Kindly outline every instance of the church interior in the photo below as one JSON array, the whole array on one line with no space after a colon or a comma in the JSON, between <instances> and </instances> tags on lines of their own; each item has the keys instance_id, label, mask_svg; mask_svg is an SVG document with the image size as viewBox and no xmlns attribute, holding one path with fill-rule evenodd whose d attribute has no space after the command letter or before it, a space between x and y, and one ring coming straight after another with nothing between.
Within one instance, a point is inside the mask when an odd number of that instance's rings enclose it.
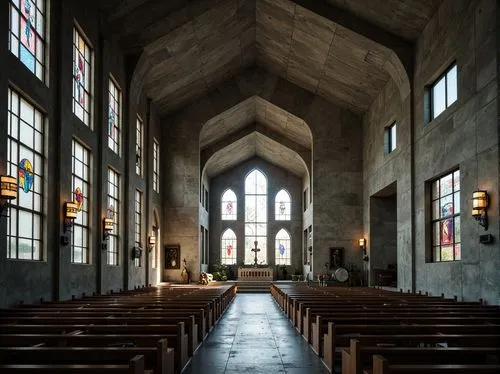
<instances>
[{"instance_id":1,"label":"church interior","mask_svg":"<svg viewBox=\"0 0 500 374\"><path fill-rule=\"evenodd\" d=\"M45 328L18 330L8 324L29 324L28 305L49 325L77 324L61 313L59 323L49 308L96 308L115 305L129 308L142 300L142 310L172 302L172 308L191 310L161 330L139 330L154 336L143 343L167 336L153 372L198 372L191 361L204 368L204 343L210 330L229 329L238 317L232 308L252 308L252 303L263 303L267 322L287 318L286 325L271 328L275 342L292 326L304 339L297 340L323 360L315 369L285 365L282 351L275 372L340 372L339 361L350 362L345 372L361 373L364 367L354 364L368 344L337 339L329 316L342 300L370 310L373 300L394 300L418 311L418 321L401 320L401 324L421 324L432 308L443 309L442 324L458 325L459 313L477 322L456 330L422 329L420 333L488 334L487 324L493 327L471 362L453 361L464 365L458 372L490 373L499 369L500 293L499 31L499 2L495 0L54 0L4 0L0 6L0 309L0 367L12 357L3 347L25 347L15 334L49 334ZM138 373L150 357L140 351L123 371ZM373 358L373 373L389 372L392 352L388 361ZM213 371L232 373L229 350L225 368ZM160 323L165 316L144 314ZM416 332L391 330L394 336ZM270 299L251 299L261 292ZM256 365L250 372L269 372ZM92 334L112 334L96 328ZM183 332L174 329L175 323L181 323Z\"/></svg>"}]
</instances>

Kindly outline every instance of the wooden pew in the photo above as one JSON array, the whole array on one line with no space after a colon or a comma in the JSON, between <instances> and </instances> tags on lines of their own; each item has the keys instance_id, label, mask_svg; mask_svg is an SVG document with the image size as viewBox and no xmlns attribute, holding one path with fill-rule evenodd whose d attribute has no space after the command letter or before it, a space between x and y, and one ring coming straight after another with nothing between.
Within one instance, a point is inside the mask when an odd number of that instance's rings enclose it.
<instances>
[{"instance_id":1,"label":"wooden pew","mask_svg":"<svg viewBox=\"0 0 500 374\"><path fill-rule=\"evenodd\" d=\"M30 364L34 365L43 364L47 365L56 363L70 365L78 364L109 365L113 365L128 362L130 358L138 355L142 355L144 359L144 364L146 368L154 369L155 373L168 374L174 374L174 369L173 350L168 348L167 339L162 339L157 342L156 347L48 347L44 346L40 347L0 347L0 362L8 364ZM182 368L177 369L179 373Z\"/></svg>"},{"instance_id":2,"label":"wooden pew","mask_svg":"<svg viewBox=\"0 0 500 374\"><path fill-rule=\"evenodd\" d=\"M116 365L99 365L75 364L71 365L55 364L48 364L44 365L34 364L0 364L0 372L3 374L37 374L41 373L54 374L145 374L146 372L144 368L145 363L144 356L138 355L131 358L128 364Z\"/></svg>"},{"instance_id":3,"label":"wooden pew","mask_svg":"<svg viewBox=\"0 0 500 374\"><path fill-rule=\"evenodd\" d=\"M390 344L391 342L396 343L401 346L409 345L417 339L418 343L447 342L456 346L496 346L495 341L498 342L500 337L500 325L495 326L487 325L375 325L337 325L331 322L328 325L328 333L324 335L324 355L323 360L327 368L332 371L341 355L342 348L349 347L350 339L355 338L362 341L383 343Z\"/></svg>"},{"instance_id":4,"label":"wooden pew","mask_svg":"<svg viewBox=\"0 0 500 374\"><path fill-rule=\"evenodd\" d=\"M433 365L411 364L406 364L390 365L388 361L382 356L378 355L373 355L373 371L364 371L365 374L419 374L423 373L428 374L492 374L500 372L500 365L491 364L473 365L459 365L455 364L449 365L443 365L437 364Z\"/></svg>"},{"instance_id":5,"label":"wooden pew","mask_svg":"<svg viewBox=\"0 0 500 374\"><path fill-rule=\"evenodd\" d=\"M105 318L97 319L73 318L67 317L63 319L62 318L52 317L47 320L48 317L31 319L23 317L19 317L18 322L29 323L53 325L59 322L63 325L65 330L69 331L69 329L80 330L92 334L100 334L104 335L109 334L132 334L134 333L145 334L143 327L136 319L109 319ZM175 365L176 369L181 369L188 363L188 337L185 331L183 322L179 322L175 325L159 325L155 326L154 330L157 335L161 331L161 335L170 342L170 347L174 349ZM17 324L1 326L2 332L11 331L16 331ZM146 327L147 320L142 320ZM138 322L134 325L129 323ZM111 325L105 325L106 322ZM82 324L85 322L89 324ZM25 331L30 329L28 327Z\"/></svg>"},{"instance_id":6,"label":"wooden pew","mask_svg":"<svg viewBox=\"0 0 500 374\"><path fill-rule=\"evenodd\" d=\"M492 360L491 364L499 364L500 347L468 347L434 348L424 347L388 347L364 346L356 339L351 339L350 345L349 349L342 350L342 374L363 374L363 368L368 362L372 360L373 355L381 355L390 361L399 364L428 364L426 365L441 364L476 365L486 364L488 360Z\"/></svg>"}]
</instances>

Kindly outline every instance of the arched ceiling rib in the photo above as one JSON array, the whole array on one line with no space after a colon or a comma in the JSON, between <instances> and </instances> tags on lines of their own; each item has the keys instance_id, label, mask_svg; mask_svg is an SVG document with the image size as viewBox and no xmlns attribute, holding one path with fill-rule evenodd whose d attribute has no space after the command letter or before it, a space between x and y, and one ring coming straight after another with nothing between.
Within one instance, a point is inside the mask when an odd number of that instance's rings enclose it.
<instances>
[{"instance_id":1,"label":"arched ceiling rib","mask_svg":"<svg viewBox=\"0 0 500 374\"><path fill-rule=\"evenodd\" d=\"M258 132L253 132L229 144L212 155L205 165L204 171L210 179L253 157L257 156L267 161L288 171L301 178L307 177L308 171L304 160L294 151L288 148L268 137Z\"/></svg>"},{"instance_id":2,"label":"arched ceiling rib","mask_svg":"<svg viewBox=\"0 0 500 374\"><path fill-rule=\"evenodd\" d=\"M311 132L307 124L301 119L256 95L245 100L231 108L209 120L203 127L200 134L200 149L204 149L227 135L238 131L255 122L266 126L275 132L284 136L308 150L312 149L312 137Z\"/></svg>"}]
</instances>

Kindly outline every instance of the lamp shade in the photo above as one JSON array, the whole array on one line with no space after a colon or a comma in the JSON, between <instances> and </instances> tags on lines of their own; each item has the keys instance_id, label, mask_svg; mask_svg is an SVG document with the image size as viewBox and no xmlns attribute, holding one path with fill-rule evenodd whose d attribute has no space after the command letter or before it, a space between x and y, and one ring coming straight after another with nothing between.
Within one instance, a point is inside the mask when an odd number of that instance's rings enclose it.
<instances>
[{"instance_id":1,"label":"lamp shade","mask_svg":"<svg viewBox=\"0 0 500 374\"><path fill-rule=\"evenodd\" d=\"M113 219L109 218L104 218L103 224L103 228L105 232L108 232L113 230L113 226L114 222Z\"/></svg>"},{"instance_id":2,"label":"lamp shade","mask_svg":"<svg viewBox=\"0 0 500 374\"><path fill-rule=\"evenodd\" d=\"M486 191L475 191L474 190L472 199L473 203L473 210L476 209L485 209L488 205L488 196Z\"/></svg>"},{"instance_id":3,"label":"lamp shade","mask_svg":"<svg viewBox=\"0 0 500 374\"><path fill-rule=\"evenodd\" d=\"M65 213L65 218L73 220L76 219L78 211L78 207L77 203L71 202L66 202L64 211Z\"/></svg>"},{"instance_id":4,"label":"lamp shade","mask_svg":"<svg viewBox=\"0 0 500 374\"><path fill-rule=\"evenodd\" d=\"M362 238L360 238L359 241L359 246L360 248L364 248L366 244L366 239Z\"/></svg>"},{"instance_id":5,"label":"lamp shade","mask_svg":"<svg viewBox=\"0 0 500 374\"><path fill-rule=\"evenodd\" d=\"M150 236L149 239L149 244L151 245L155 245L156 243L156 237L154 236Z\"/></svg>"},{"instance_id":6,"label":"lamp shade","mask_svg":"<svg viewBox=\"0 0 500 374\"><path fill-rule=\"evenodd\" d=\"M14 177L10 176L0 176L0 196L1 198L9 200L16 199L17 195L17 185L16 180Z\"/></svg>"}]
</instances>

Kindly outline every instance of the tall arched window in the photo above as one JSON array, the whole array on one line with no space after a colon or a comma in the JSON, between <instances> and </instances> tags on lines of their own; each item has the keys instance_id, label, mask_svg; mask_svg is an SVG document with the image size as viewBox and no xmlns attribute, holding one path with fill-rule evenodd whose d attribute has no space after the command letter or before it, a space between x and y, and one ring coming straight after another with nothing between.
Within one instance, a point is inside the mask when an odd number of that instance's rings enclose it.
<instances>
[{"instance_id":1,"label":"tall arched window","mask_svg":"<svg viewBox=\"0 0 500 374\"><path fill-rule=\"evenodd\" d=\"M291 220L291 199L289 194L286 190L282 189L277 194L275 200L275 220Z\"/></svg>"},{"instance_id":2,"label":"tall arched window","mask_svg":"<svg viewBox=\"0 0 500 374\"><path fill-rule=\"evenodd\" d=\"M237 239L236 235L232 229L226 229L222 235L221 240L221 264L231 265L236 264L237 244Z\"/></svg>"},{"instance_id":3,"label":"tall arched window","mask_svg":"<svg viewBox=\"0 0 500 374\"><path fill-rule=\"evenodd\" d=\"M290 256L291 248L291 241L290 236L286 230L282 229L276 234L275 245L275 261L276 265L291 265L291 260Z\"/></svg>"},{"instance_id":4,"label":"tall arched window","mask_svg":"<svg viewBox=\"0 0 500 374\"><path fill-rule=\"evenodd\" d=\"M221 220L237 220L237 198L234 192L230 188L223 193L221 201Z\"/></svg>"},{"instance_id":5,"label":"tall arched window","mask_svg":"<svg viewBox=\"0 0 500 374\"><path fill-rule=\"evenodd\" d=\"M257 251L257 260L258 264L267 264L267 181L265 175L258 170L254 170L246 176L245 185L245 257L244 264L253 264L255 255L252 249L256 247L255 241L260 251Z\"/></svg>"}]
</instances>

